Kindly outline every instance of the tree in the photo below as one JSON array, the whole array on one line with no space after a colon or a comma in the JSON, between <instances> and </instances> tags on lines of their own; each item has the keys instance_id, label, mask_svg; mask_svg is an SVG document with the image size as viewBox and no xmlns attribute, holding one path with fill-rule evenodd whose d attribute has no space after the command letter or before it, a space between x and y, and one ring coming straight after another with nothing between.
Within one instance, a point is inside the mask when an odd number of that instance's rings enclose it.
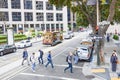
<instances>
[{"instance_id":1,"label":"tree","mask_svg":"<svg viewBox=\"0 0 120 80\"><path fill-rule=\"evenodd\" d=\"M95 34L97 30L96 31L96 26L98 26L97 23L97 18L96 11L97 13L96 6L97 5L91 5L89 6L85 4L87 4L87 0L49 0L50 3L53 4L58 7L61 6L59 7L64 6L66 6L72 10L72 11L77 13L79 18L78 19L77 21L80 22L78 25L86 25L90 24L92 28L94 34ZM100 5L99 8L99 17L100 17L99 21L110 21L108 22L113 23L115 21L119 23L120 21L120 14L119 10L120 8L119 4L120 6L120 1L118 0L109 0L109 4L100 4ZM110 24L107 24L109 25L105 25L103 28L99 28L99 36L105 37L103 36L105 35L108 28ZM102 57L103 57L101 53L102 50L101 50L104 45L104 39L100 39L99 44L98 46L97 46L99 50L98 52L101 58ZM100 3L101 3L100 1L102 0L99 0Z\"/></svg>"}]
</instances>

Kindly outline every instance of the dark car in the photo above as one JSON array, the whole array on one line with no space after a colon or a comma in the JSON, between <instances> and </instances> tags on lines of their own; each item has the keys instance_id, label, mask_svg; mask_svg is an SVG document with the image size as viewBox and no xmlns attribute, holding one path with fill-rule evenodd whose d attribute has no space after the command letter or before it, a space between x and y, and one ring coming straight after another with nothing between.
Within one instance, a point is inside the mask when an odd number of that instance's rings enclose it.
<instances>
[{"instance_id":1,"label":"dark car","mask_svg":"<svg viewBox=\"0 0 120 80\"><path fill-rule=\"evenodd\" d=\"M2 45L4 46L0 46L0 56L2 56L9 53L16 52L16 46L14 45Z\"/></svg>"}]
</instances>

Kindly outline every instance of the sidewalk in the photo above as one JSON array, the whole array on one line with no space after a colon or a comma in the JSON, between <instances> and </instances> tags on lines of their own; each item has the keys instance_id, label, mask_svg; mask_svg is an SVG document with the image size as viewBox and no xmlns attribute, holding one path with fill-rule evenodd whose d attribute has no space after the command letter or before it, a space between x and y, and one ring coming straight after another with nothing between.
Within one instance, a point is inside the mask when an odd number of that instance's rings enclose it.
<instances>
[{"instance_id":1,"label":"sidewalk","mask_svg":"<svg viewBox=\"0 0 120 80\"><path fill-rule=\"evenodd\" d=\"M94 80L120 80L120 79L116 78L118 77L117 74L118 71L119 73L120 71L120 64L117 65L117 71L116 73L114 73L111 71L111 67L110 58L114 48L115 49L117 50L118 58L120 57L120 53L118 52L120 52L120 48L119 47L118 48L116 44L115 46L115 44L112 40L109 42L105 42L104 52L105 54L105 64L100 66L97 66L97 56L95 53L93 56L93 61L89 63L85 63L83 67L83 71L82 71L85 76L92 75L96 78L91 79Z\"/></svg>"}]
</instances>

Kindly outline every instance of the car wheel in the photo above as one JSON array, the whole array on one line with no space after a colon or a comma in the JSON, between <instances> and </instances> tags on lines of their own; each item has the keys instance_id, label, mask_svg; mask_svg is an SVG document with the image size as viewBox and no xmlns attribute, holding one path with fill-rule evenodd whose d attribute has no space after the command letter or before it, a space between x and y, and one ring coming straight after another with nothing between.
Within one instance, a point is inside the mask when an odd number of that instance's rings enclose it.
<instances>
[{"instance_id":1,"label":"car wheel","mask_svg":"<svg viewBox=\"0 0 120 80\"><path fill-rule=\"evenodd\" d=\"M13 49L13 52L16 52L16 49Z\"/></svg>"},{"instance_id":2,"label":"car wheel","mask_svg":"<svg viewBox=\"0 0 120 80\"><path fill-rule=\"evenodd\" d=\"M3 56L4 53L2 52L0 52L0 56Z\"/></svg>"}]
</instances>

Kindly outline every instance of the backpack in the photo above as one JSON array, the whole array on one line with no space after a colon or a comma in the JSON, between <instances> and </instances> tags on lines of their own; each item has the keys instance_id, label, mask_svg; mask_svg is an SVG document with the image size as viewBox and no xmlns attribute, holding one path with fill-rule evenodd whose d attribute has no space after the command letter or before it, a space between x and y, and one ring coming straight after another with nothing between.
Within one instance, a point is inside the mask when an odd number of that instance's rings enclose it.
<instances>
[{"instance_id":1,"label":"backpack","mask_svg":"<svg viewBox=\"0 0 120 80\"><path fill-rule=\"evenodd\" d=\"M68 55L66 58L66 62L68 62Z\"/></svg>"}]
</instances>

